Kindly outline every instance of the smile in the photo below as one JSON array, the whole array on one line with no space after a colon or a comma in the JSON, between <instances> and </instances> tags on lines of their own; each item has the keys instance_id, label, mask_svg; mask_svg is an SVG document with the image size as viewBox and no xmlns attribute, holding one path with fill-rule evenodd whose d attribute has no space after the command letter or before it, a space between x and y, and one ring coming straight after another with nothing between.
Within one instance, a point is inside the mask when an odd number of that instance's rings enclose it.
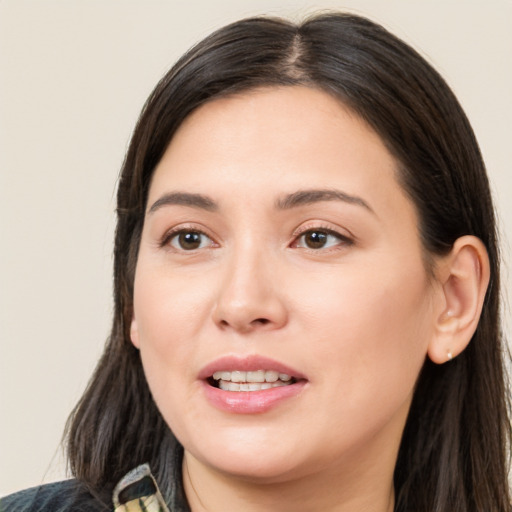
<instances>
[{"instance_id":1,"label":"smile","mask_svg":"<svg viewBox=\"0 0 512 512\"><path fill-rule=\"evenodd\" d=\"M224 391L243 392L248 392L265 390L277 387L286 386L294 383L295 379L287 374L272 370L257 370L255 371L218 371L214 373L210 382L216 387Z\"/></svg>"},{"instance_id":2,"label":"smile","mask_svg":"<svg viewBox=\"0 0 512 512\"><path fill-rule=\"evenodd\" d=\"M211 362L200 370L198 377L205 398L215 408L230 414L261 414L287 403L291 404L293 399L301 395L303 391L309 387L309 380L305 374L279 361L256 354L243 356L227 355Z\"/></svg>"}]
</instances>

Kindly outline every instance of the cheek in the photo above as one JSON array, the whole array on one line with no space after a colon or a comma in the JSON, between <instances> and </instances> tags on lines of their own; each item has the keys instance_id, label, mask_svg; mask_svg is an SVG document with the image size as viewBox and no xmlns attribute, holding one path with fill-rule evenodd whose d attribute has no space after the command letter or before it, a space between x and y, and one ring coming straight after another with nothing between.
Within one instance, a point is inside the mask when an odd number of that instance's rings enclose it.
<instances>
[{"instance_id":1,"label":"cheek","mask_svg":"<svg viewBox=\"0 0 512 512\"><path fill-rule=\"evenodd\" d=\"M194 366L197 349L195 342L207 316L209 300L207 295L208 287L193 287L190 279L181 279L168 275L170 271L150 270L142 266L136 276L134 294L134 317L137 325L140 354L148 383L156 401L160 408L164 405L161 401L165 398L165 407L173 406L169 402L180 396L174 390L185 382L195 379Z\"/></svg>"},{"instance_id":2,"label":"cheek","mask_svg":"<svg viewBox=\"0 0 512 512\"><path fill-rule=\"evenodd\" d=\"M391 410L409 397L424 361L431 334L431 305L429 284L422 265L386 265L382 271L375 267L347 273L341 272L337 280L332 278L317 282L319 293L301 293L304 298L303 323L301 329L314 334L314 349L311 353L315 374L320 375L323 383L332 385L333 395L344 395L344 406L354 412L366 407L372 412L377 407L387 407ZM339 403L339 398L332 396L333 403Z\"/></svg>"},{"instance_id":3,"label":"cheek","mask_svg":"<svg viewBox=\"0 0 512 512\"><path fill-rule=\"evenodd\" d=\"M298 281L289 297L296 301L295 307L299 310L298 319L305 329L308 322L316 322L315 332L331 334L333 328L339 332L339 336L347 343L353 337L357 336L359 342L375 340L376 348L382 346L379 340L392 333L402 332L402 336L396 336L395 343L409 343L406 339L409 334L415 334L414 338L423 337L429 332L428 328L431 311L430 287L423 267L418 265L397 265L393 267L384 264L383 268L367 267L344 269L335 269L322 275L317 273L312 279ZM365 331L369 336L364 336Z\"/></svg>"},{"instance_id":4,"label":"cheek","mask_svg":"<svg viewBox=\"0 0 512 512\"><path fill-rule=\"evenodd\" d=\"M194 280L173 272L167 268L145 268L143 260L136 275L134 290L134 314L137 324L142 347L160 352L163 357L173 348L178 348L180 339L192 339L191 336L201 328L201 320L208 309L210 301L208 295L209 286L198 286Z\"/></svg>"},{"instance_id":5,"label":"cheek","mask_svg":"<svg viewBox=\"0 0 512 512\"><path fill-rule=\"evenodd\" d=\"M146 379L156 405L173 434L185 445L191 445L191 439L204 437L202 429L204 424L203 410L197 407L198 384L197 380L198 358L202 351L197 341L208 317L210 307L209 286L198 286L196 280L189 278L182 278L176 273L170 274L168 269L151 270L142 266L136 277L134 296L134 310L139 332L140 348L140 355Z\"/></svg>"},{"instance_id":6,"label":"cheek","mask_svg":"<svg viewBox=\"0 0 512 512\"><path fill-rule=\"evenodd\" d=\"M139 303L135 307L139 329L140 355L145 376L150 390L157 407L174 434L182 436L191 427L182 425L181 418L190 418L199 424L200 419L193 407L195 388L189 384L194 381L194 360L197 349L195 345L193 332L197 327L197 310L193 306L193 299L187 300L188 294L181 294L179 301L170 299L164 291L164 287L161 281L158 285L149 286L145 280L144 286L139 288L135 295Z\"/></svg>"}]
</instances>

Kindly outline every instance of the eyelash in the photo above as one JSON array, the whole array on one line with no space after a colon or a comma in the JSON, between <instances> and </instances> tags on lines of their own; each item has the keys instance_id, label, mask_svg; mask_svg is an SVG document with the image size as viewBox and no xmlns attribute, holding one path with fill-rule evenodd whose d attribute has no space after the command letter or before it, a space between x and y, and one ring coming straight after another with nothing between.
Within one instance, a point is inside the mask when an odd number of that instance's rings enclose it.
<instances>
[{"instance_id":1,"label":"eyelash","mask_svg":"<svg viewBox=\"0 0 512 512\"><path fill-rule=\"evenodd\" d=\"M353 239L334 230L325 226L319 225L317 226L304 228L294 234L294 239L291 246L297 246L297 244L300 239L311 233L320 233L338 239L338 243L327 247L313 248L305 246L299 248L314 252L333 250L335 250L341 246L347 247L353 245L354 241Z\"/></svg>"},{"instance_id":2,"label":"eyelash","mask_svg":"<svg viewBox=\"0 0 512 512\"><path fill-rule=\"evenodd\" d=\"M166 232L159 244L162 248L166 246L171 246L175 251L191 252L198 249L191 249L189 250L172 246L171 242L176 238L181 235L186 234L197 234L208 238L213 241L210 236L203 231L199 229L191 227L178 227L180 228L169 230L171 231Z\"/></svg>"},{"instance_id":3,"label":"eyelash","mask_svg":"<svg viewBox=\"0 0 512 512\"><path fill-rule=\"evenodd\" d=\"M334 247L343 246L350 246L354 243L353 239L330 228L321 226L309 227L294 233L291 247L299 248L314 252L318 252L322 250L335 250ZM172 245L172 241L181 235L190 234L196 234L209 239L215 247L216 245L212 238L203 231L199 229L191 227L182 227L166 232L159 244L162 248L167 246L171 246L173 250L184 252L194 252L205 247L199 247L191 249L185 249L182 247L176 247ZM333 246L312 248L298 245L299 240L305 236L314 233L319 233L338 239L338 243Z\"/></svg>"}]
</instances>

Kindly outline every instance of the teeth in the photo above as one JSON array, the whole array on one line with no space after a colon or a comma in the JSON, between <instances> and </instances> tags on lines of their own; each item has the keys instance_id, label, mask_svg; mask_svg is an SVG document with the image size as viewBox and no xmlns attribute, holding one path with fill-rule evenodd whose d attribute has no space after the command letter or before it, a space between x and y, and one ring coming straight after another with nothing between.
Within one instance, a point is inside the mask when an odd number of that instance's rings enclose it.
<instances>
[{"instance_id":1,"label":"teeth","mask_svg":"<svg viewBox=\"0 0 512 512\"><path fill-rule=\"evenodd\" d=\"M239 383L235 382L227 381L221 379L219 382L219 388L226 391L240 392L241 391L256 391L268 389L277 387L286 386L287 384L282 381L278 381L271 383L266 382L262 383Z\"/></svg>"},{"instance_id":2,"label":"teeth","mask_svg":"<svg viewBox=\"0 0 512 512\"><path fill-rule=\"evenodd\" d=\"M261 384L266 383L290 383L292 376L272 370L258 370L256 371L234 371L230 372L226 371L218 371L213 374L213 379L217 381L223 381L233 383L257 383Z\"/></svg>"},{"instance_id":3,"label":"teeth","mask_svg":"<svg viewBox=\"0 0 512 512\"><path fill-rule=\"evenodd\" d=\"M263 370L260 370L256 371L249 371L247 372L247 376L246 378L247 382L258 383L265 382L265 371Z\"/></svg>"},{"instance_id":4,"label":"teeth","mask_svg":"<svg viewBox=\"0 0 512 512\"><path fill-rule=\"evenodd\" d=\"M232 372L231 373L231 382L246 382L246 373L248 372L240 371L234 371Z\"/></svg>"},{"instance_id":5,"label":"teeth","mask_svg":"<svg viewBox=\"0 0 512 512\"><path fill-rule=\"evenodd\" d=\"M265 381L268 382L276 382L279 378L279 373L276 371L266 371L265 374Z\"/></svg>"}]
</instances>

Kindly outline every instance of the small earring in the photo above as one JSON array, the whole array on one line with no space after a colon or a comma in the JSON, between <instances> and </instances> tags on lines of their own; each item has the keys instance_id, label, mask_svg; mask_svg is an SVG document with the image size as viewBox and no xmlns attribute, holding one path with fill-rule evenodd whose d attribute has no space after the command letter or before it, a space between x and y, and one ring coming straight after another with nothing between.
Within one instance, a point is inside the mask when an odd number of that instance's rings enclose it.
<instances>
[{"instance_id":1,"label":"small earring","mask_svg":"<svg viewBox=\"0 0 512 512\"><path fill-rule=\"evenodd\" d=\"M450 361L453 359L453 356L451 351L449 350L448 349L447 356L447 360Z\"/></svg>"}]
</instances>

